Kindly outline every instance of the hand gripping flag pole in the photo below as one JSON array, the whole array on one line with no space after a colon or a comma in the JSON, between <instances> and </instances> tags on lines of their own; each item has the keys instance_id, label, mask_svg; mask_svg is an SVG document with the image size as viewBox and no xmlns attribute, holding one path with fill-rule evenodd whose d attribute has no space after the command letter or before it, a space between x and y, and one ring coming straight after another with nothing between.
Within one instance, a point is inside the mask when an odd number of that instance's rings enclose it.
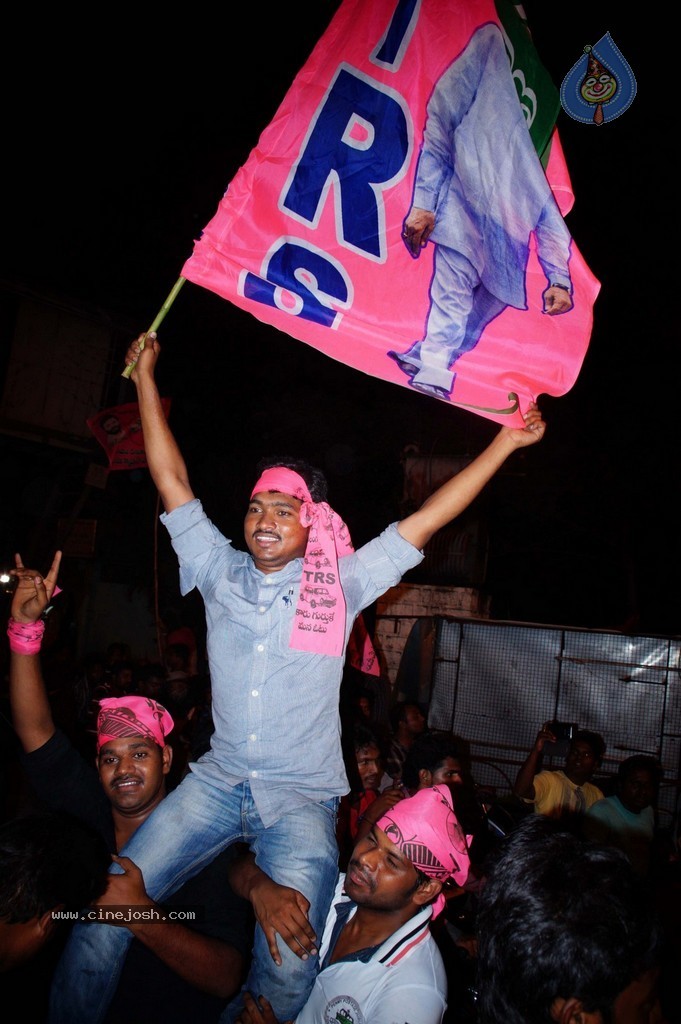
<instances>
[{"instance_id":1,"label":"hand gripping flag pole","mask_svg":"<svg viewBox=\"0 0 681 1024\"><path fill-rule=\"evenodd\" d=\"M145 337L152 332L157 330L175 300L186 280L184 276L180 276L167 297L153 322L145 335ZM135 362L126 366L121 376L129 380L135 364ZM144 339L141 344L142 349L144 346Z\"/></svg>"}]
</instances>

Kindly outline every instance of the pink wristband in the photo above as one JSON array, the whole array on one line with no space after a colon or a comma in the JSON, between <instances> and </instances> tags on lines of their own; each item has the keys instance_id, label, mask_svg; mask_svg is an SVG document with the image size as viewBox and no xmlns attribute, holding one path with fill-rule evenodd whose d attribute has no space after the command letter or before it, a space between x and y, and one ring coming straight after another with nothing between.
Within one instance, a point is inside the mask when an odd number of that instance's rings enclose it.
<instances>
[{"instance_id":1,"label":"pink wristband","mask_svg":"<svg viewBox=\"0 0 681 1024\"><path fill-rule=\"evenodd\" d=\"M7 633L9 640L9 644L11 652L27 655L39 654L46 624L41 620L30 623L20 623L10 617L8 622Z\"/></svg>"}]
</instances>

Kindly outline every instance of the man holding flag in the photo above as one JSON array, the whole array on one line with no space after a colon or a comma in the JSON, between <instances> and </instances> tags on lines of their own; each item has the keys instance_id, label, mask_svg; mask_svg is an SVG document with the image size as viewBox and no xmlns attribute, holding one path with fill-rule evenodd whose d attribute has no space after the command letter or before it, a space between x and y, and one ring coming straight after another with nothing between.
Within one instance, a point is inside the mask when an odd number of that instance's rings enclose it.
<instances>
[{"instance_id":1,"label":"man holding flag","mask_svg":"<svg viewBox=\"0 0 681 1024\"><path fill-rule=\"evenodd\" d=\"M187 467L166 418L154 377L160 346L153 332L132 343L125 358L137 390L148 465L166 510L162 515L180 562L180 581L183 594L197 586L206 605L208 653L215 727L210 748L121 851L140 867L153 900L171 893L230 844L245 840L254 852L257 865L279 884L302 891L314 935L321 935L337 878L336 808L348 785L340 743L339 692L349 634L360 612L422 561L424 547L436 532L464 511L514 451L540 441L546 427L534 402L525 410L525 428L502 427L485 450L471 463L432 494L418 510L354 552L346 526L327 503L324 477L306 464L287 459L270 461L253 487L243 526L247 552L237 551L208 518L189 484ZM103 1019L119 967L132 936L125 928L77 924L55 976L51 1024L96 1024ZM318 967L316 953L301 960L285 946L280 967L273 964L265 934L258 927L246 990L267 997L278 1019L293 1019L306 1001ZM237 998L223 1014L223 1021L235 1021L242 1007Z\"/></svg>"}]
</instances>

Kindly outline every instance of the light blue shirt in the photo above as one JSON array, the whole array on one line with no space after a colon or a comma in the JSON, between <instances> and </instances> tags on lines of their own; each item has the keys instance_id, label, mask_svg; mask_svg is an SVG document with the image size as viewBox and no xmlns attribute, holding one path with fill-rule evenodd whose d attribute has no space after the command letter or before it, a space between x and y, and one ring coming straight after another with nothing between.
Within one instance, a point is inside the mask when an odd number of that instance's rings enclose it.
<instances>
[{"instance_id":1,"label":"light blue shirt","mask_svg":"<svg viewBox=\"0 0 681 1024\"><path fill-rule=\"evenodd\" d=\"M345 794L349 789L340 743L339 693L345 658L294 650L289 646L304 561L297 558L278 571L267 574L257 569L249 552L235 550L206 515L198 498L160 516L169 533L180 564L180 588L183 595L197 587L205 604L214 729L210 751L190 766L192 771L223 790L247 780L265 828L306 800L321 801ZM378 537L338 562L346 606L345 643L357 615L423 560L423 553L404 539L393 523Z\"/></svg>"},{"instance_id":2,"label":"light blue shirt","mask_svg":"<svg viewBox=\"0 0 681 1024\"><path fill-rule=\"evenodd\" d=\"M583 824L584 835L597 842L617 847L625 853L638 874L644 876L648 873L655 828L655 814L652 806L646 807L639 813L629 811L622 803L617 795L612 795L596 802L588 811Z\"/></svg>"}]
</instances>

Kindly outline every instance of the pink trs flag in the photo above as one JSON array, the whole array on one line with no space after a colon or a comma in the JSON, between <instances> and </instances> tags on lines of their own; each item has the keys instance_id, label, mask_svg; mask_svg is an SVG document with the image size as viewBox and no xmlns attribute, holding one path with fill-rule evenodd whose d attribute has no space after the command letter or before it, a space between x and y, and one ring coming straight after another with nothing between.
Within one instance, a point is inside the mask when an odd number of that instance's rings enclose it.
<instances>
[{"instance_id":1,"label":"pink trs flag","mask_svg":"<svg viewBox=\"0 0 681 1024\"><path fill-rule=\"evenodd\" d=\"M584 262L563 219L574 203L569 176L554 124L560 102L516 9L503 0L345 0L293 83L273 119L230 184L181 273L187 279L218 294L275 328L364 373L432 396L500 423L522 426L522 413L539 394L564 395L576 381L588 346L599 283Z\"/></svg>"}]
</instances>

